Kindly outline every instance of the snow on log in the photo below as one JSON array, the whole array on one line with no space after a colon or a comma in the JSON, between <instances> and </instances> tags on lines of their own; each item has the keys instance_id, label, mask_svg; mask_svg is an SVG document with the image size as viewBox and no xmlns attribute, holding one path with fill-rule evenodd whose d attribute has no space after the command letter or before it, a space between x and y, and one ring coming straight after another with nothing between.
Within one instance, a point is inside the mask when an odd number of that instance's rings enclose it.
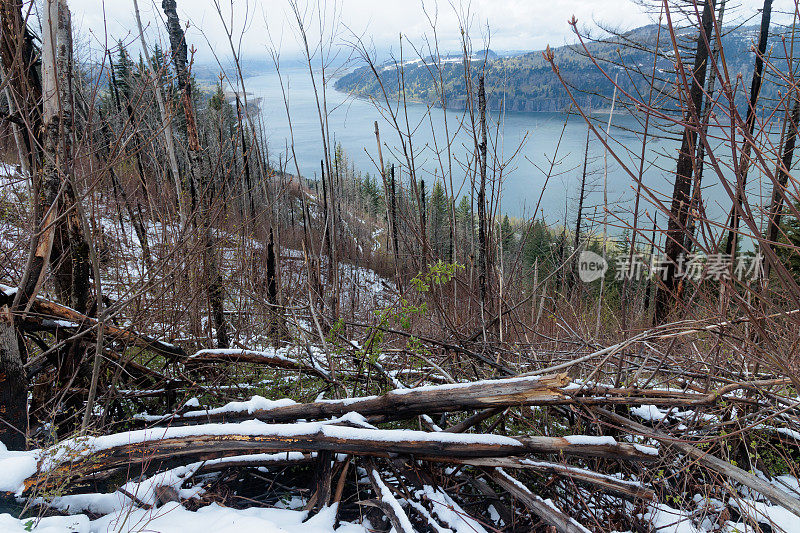
<instances>
[{"instance_id":1,"label":"snow on log","mask_svg":"<svg viewBox=\"0 0 800 533\"><path fill-rule=\"evenodd\" d=\"M233 402L217 409L191 411L170 419L171 422L189 421L232 422L253 419L270 422L286 422L301 419L320 419L342 416L349 412L356 412L374 422L406 418L422 414L535 404L546 401L564 399L559 389L570 381L566 374L549 376L512 378L392 390L383 395L319 401L303 404L282 400L272 401L257 397L245 402Z\"/></svg>"},{"instance_id":2,"label":"snow on log","mask_svg":"<svg viewBox=\"0 0 800 533\"><path fill-rule=\"evenodd\" d=\"M672 448L681 453L696 460L697 462L718 473L734 480L762 495L771 502L800 517L800 501L785 491L734 465L707 452L655 429L645 426L616 413L600 408L594 408L594 411L624 428L659 441L662 445Z\"/></svg>"},{"instance_id":3,"label":"snow on log","mask_svg":"<svg viewBox=\"0 0 800 533\"><path fill-rule=\"evenodd\" d=\"M535 514L544 522L552 526L560 533L590 533L590 531L559 509L549 500L545 500L533 493L523 484L499 468L488 471L493 480L525 505L529 510Z\"/></svg>"},{"instance_id":4,"label":"snow on log","mask_svg":"<svg viewBox=\"0 0 800 533\"><path fill-rule=\"evenodd\" d=\"M305 372L322 378L327 381L331 379L327 371L315 364L311 366L280 354L279 350L263 351L244 349L204 349L188 357L187 364L212 363L222 362L247 363L264 365Z\"/></svg>"},{"instance_id":5,"label":"snow on log","mask_svg":"<svg viewBox=\"0 0 800 533\"><path fill-rule=\"evenodd\" d=\"M609 475L603 474L587 469L553 462L528 459L516 457L497 457L493 458L441 458L440 461L449 463L492 468L535 470L541 472L570 478L577 482L587 485L598 487L613 494L630 499L639 499L647 501L653 500L655 496L654 491L638 482L625 480Z\"/></svg>"},{"instance_id":6,"label":"snow on log","mask_svg":"<svg viewBox=\"0 0 800 533\"><path fill-rule=\"evenodd\" d=\"M286 424L269 424L256 420L232 423L145 429L95 437L81 437L65 441L40 453L37 472L21 482L23 491L52 486L68 478L79 483L108 478L116 472L141 464L143 469L173 467L191 460L208 460L232 455L299 451L306 452L325 450L344 453L381 456L392 454L409 454L422 459L448 457L497 457L535 453L573 455L645 462L653 461L659 457L642 447L615 441L608 437L571 443L569 437L553 437L535 436L513 437L485 434L432 433L414 430L353 427L335 424L357 424L360 418L353 414L335 421Z\"/></svg>"},{"instance_id":7,"label":"snow on log","mask_svg":"<svg viewBox=\"0 0 800 533\"><path fill-rule=\"evenodd\" d=\"M42 320L60 320L64 327L99 327L96 319L87 316L71 308L43 298L36 298L31 305L31 313L25 316L23 322L36 322L41 323ZM154 351L165 355L185 357L185 352L178 346L127 330L113 325L106 320L102 325L104 338L127 343Z\"/></svg>"},{"instance_id":8,"label":"snow on log","mask_svg":"<svg viewBox=\"0 0 800 533\"><path fill-rule=\"evenodd\" d=\"M398 501L394 496L389 488L382 479L373 462L369 461L367 470L369 478L375 492L378 505L387 517L397 533L414 533L415 531L408 517Z\"/></svg>"},{"instance_id":9,"label":"snow on log","mask_svg":"<svg viewBox=\"0 0 800 533\"><path fill-rule=\"evenodd\" d=\"M168 415L159 420L173 424L208 422L235 422L252 419L268 422L286 422L302 419L322 419L341 416L349 412L356 412L376 423L435 413L474 410L483 410L472 418L456 425L447 431L459 432L507 407L522 405L607 404L637 405L648 402L661 405L694 405L702 403L713 403L718 397L713 394L702 394L654 390L645 392L635 389L619 389L597 385L585 387L570 383L566 373L544 376L530 376L410 388L398 388L380 396L370 396L300 403L285 399L275 401L256 396L246 401L236 401L217 408L190 411L177 415ZM297 369L303 364L279 354L241 350L202 350L189 359L209 356L235 359L241 356L249 361L274 359L274 366ZM315 373L314 369L303 367L305 371ZM159 421L158 417L151 417L146 420Z\"/></svg>"}]
</instances>

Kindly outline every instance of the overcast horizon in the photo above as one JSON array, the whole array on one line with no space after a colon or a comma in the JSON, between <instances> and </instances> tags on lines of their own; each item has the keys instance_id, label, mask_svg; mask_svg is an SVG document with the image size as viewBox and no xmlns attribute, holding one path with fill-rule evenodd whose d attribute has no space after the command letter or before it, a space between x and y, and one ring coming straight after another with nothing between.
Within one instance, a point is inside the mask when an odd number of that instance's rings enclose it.
<instances>
[{"instance_id":1,"label":"overcast horizon","mask_svg":"<svg viewBox=\"0 0 800 533\"><path fill-rule=\"evenodd\" d=\"M318 5L324 5L325 19L329 30L334 19L339 21L334 42L341 46L359 37L381 56L397 51L401 32L404 39L419 47L434 34L429 19L436 17L436 27L440 50L444 53L460 50L459 17L467 19L473 50L482 49L487 42L491 49L499 52L540 50L549 45L555 47L575 41L568 21L574 14L582 29L595 29L606 26L627 30L654 22L658 17L647 13L643 7L631 0L555 0L548 2L520 0L475 0L471 2L391 1L377 3L372 0L345 0L341 1L302 4L312 36L319 33ZM195 60L201 64L216 62L215 54L223 64L232 57L222 18L233 35L240 55L244 60L269 59L269 50L278 49L284 62L297 59L301 52L288 0L178 0L178 10L182 24L187 27L187 41L195 50ZM132 0L70 0L69 5L73 14L73 25L84 43L89 42L92 49L104 49L104 42L113 43L120 39L134 50L138 48L138 36ZM149 44L167 44L160 0L139 0L141 15ZM756 0L746 0L727 9L725 23L748 23L758 13ZM789 7L788 1L777 1L774 10L778 15ZM404 53L416 56L409 46Z\"/></svg>"}]
</instances>

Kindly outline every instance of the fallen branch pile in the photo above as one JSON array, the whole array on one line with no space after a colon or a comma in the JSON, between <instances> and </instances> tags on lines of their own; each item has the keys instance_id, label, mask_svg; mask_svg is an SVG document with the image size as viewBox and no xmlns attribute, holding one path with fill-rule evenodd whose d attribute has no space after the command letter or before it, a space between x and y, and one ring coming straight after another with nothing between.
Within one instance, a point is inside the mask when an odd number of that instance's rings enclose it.
<instances>
[{"instance_id":1,"label":"fallen branch pile","mask_svg":"<svg viewBox=\"0 0 800 533\"><path fill-rule=\"evenodd\" d=\"M169 501L190 507L218 500L233 505L225 494L235 493L270 506L294 492L312 516L335 503L341 521L361 516L398 531L523 530L547 527L563 533L593 531L592 517L603 515L580 502L630 511L627 516L607 514L606 519L621 524L645 523L671 488L652 472L669 471L674 476L690 476L694 483L713 475L800 518L800 500L790 490L741 467L720 436L731 408L749 413L746 429L762 435L764 445L790 436L800 417L786 378L755 376L752 380L722 379L712 388L684 376L682 388L651 386L649 380L631 381L626 387L603 383L596 369L619 363L615 356L635 343L648 343L663 330L574 358L579 364L556 363L517 376L497 378L496 365L481 367L484 378L456 383L443 358L404 374L389 356L366 359L354 344L332 369L322 361L332 361L324 346L290 346L279 349L201 350L190 356L171 344L81 315L39 298L23 320L28 332L45 331L57 322L58 336L91 340L101 326L108 342L105 356L122 370L114 387L101 380L97 400L109 406L139 406L139 413L114 432L70 438L23 456L0 457L0 466L16 474L2 485L8 497L37 502L48 512L48 495L115 493L134 508L155 509ZM29 372L43 371L49 359L46 354L33 357ZM571 379L565 372L589 368L588 380ZM146 358L165 355L165 366L155 370ZM399 382L399 375L417 377L416 387ZM195 486L198 496L187 499L179 494ZM73 386L69 394L86 395L86 391ZM124 356L126 348L136 348L136 357ZM456 352L469 358L470 349Z\"/></svg>"}]
</instances>

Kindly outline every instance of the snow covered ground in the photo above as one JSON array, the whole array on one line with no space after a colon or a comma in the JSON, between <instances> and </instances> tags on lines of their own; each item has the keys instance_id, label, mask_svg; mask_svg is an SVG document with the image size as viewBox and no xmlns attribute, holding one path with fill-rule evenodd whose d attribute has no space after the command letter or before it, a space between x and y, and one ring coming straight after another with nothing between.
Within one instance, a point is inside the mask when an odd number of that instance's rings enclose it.
<instances>
[{"instance_id":1,"label":"snow covered ground","mask_svg":"<svg viewBox=\"0 0 800 533\"><path fill-rule=\"evenodd\" d=\"M343 522L335 529L335 506L329 507L309 518L307 511L276 508L260 508L234 509L212 504L194 511L185 510L179 503L170 502L162 506L151 510L125 507L93 521L85 514L19 520L8 514L0 514L0 531L11 533L35 532L40 533L101 533L112 532L131 533L148 532L171 533L203 532L222 533L279 533L288 532L319 533L366 533L370 531L368 524L355 524Z\"/></svg>"}]
</instances>

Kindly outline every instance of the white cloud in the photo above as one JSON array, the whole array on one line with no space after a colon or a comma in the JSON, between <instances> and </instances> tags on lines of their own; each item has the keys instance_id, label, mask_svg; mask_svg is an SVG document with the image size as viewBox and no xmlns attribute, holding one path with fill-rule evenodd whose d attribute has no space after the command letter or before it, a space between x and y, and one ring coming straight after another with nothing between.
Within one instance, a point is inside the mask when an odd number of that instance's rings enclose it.
<instances>
[{"instance_id":1,"label":"white cloud","mask_svg":"<svg viewBox=\"0 0 800 533\"><path fill-rule=\"evenodd\" d=\"M469 11L474 49L482 47L487 25L491 30L491 47L500 50L537 50L548 44L557 46L571 40L571 30L567 22L574 14L581 24L592 26L595 21L628 29L651 22L643 8L629 0L486 0L458 1L440 0L438 4L438 36L443 50L457 50L459 43L459 21L453 5L461 12ZM342 39L353 33L366 36L378 49L397 48L401 32L414 42L420 43L423 35L431 35L432 31L420 0L341 0L335 4L343 26L339 31ZM232 21L236 40L244 26L246 30L241 41L241 50L245 56L266 56L270 33L284 55L293 56L300 51L288 6L288 0L218 0L227 22L231 23L230 14L232 4L235 14ZM132 0L69 0L76 27L98 47L108 38L109 43L121 38L132 44L137 37ZM211 60L213 53L228 55L229 46L213 0L178 0L178 7L182 22L191 24L186 38L197 49L198 60ZM139 0L149 41L164 40L163 15L160 10L160 0ZM745 0L737 15L740 19L752 15L761 1ZM437 2L425 1L425 7L432 16L437 10ZM320 0L318 4L326 4L329 21L334 4ZM780 11L781 5L792 0L776 1L775 11ZM318 3L312 0L309 4L315 9ZM312 32L318 28L315 20Z\"/></svg>"}]
</instances>

